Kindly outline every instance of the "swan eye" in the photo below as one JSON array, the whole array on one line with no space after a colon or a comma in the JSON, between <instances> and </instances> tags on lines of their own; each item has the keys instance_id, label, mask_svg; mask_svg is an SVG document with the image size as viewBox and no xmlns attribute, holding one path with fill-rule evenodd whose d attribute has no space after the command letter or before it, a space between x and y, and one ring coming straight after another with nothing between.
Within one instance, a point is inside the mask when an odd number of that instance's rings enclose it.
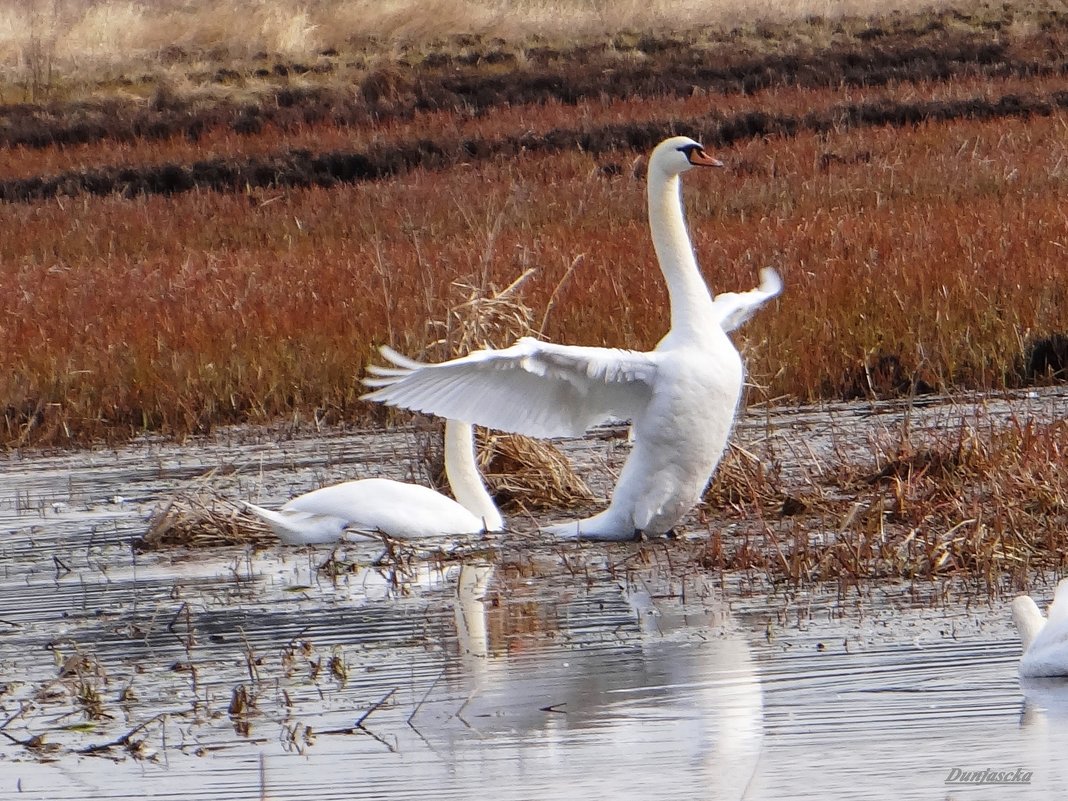
<instances>
[{"instance_id":1,"label":"swan eye","mask_svg":"<svg viewBox=\"0 0 1068 801\"><path fill-rule=\"evenodd\" d=\"M679 146L677 149L685 155L689 163L693 165L701 166L724 167L723 163L709 155L702 146L696 143Z\"/></svg>"}]
</instances>

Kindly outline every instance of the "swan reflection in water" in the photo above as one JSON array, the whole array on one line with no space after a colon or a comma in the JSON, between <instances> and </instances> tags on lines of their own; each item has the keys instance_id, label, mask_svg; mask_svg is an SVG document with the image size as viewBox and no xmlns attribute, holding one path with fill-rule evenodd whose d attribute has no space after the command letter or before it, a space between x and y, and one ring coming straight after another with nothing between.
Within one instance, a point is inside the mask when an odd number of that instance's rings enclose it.
<instances>
[{"instance_id":1,"label":"swan reflection in water","mask_svg":"<svg viewBox=\"0 0 1068 801\"><path fill-rule=\"evenodd\" d=\"M1046 734L1052 720L1061 729L1068 718L1068 578L1059 582L1045 617L1033 599L1027 596L1018 596L1012 603L1012 617L1022 641L1022 654L1019 666L1020 686L1024 699L1020 725L1036 737Z\"/></svg>"},{"instance_id":2,"label":"swan reflection in water","mask_svg":"<svg viewBox=\"0 0 1068 801\"><path fill-rule=\"evenodd\" d=\"M629 588L594 599L593 609L602 610L602 621L591 620L590 605L564 604L538 626L559 626L534 643L509 628L524 628L515 622L546 607L525 608L502 587L494 587L492 565L465 565L457 577L455 612L459 654L455 664L459 684L419 730L450 765L450 779L460 787L482 782L482 771L492 768L506 788L509 774L524 797L571 798L581 788L595 788L597 797L633 797L740 798L754 784L763 737L763 699L758 673L747 642L733 627L724 609L695 620L670 600L656 599L644 588ZM603 625L603 630L592 635L587 627ZM463 725L446 725L455 716ZM615 763L626 769L605 770Z\"/></svg>"}]
</instances>

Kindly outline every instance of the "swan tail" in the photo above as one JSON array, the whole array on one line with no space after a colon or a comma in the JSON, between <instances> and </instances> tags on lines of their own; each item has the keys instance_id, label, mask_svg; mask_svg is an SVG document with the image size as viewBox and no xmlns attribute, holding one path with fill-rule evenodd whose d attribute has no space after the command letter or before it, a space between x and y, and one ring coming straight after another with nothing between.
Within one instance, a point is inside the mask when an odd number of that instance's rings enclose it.
<instances>
[{"instance_id":1,"label":"swan tail","mask_svg":"<svg viewBox=\"0 0 1068 801\"><path fill-rule=\"evenodd\" d=\"M290 545L320 544L340 541L348 523L343 519L331 516L300 512L278 512L264 508L248 502L243 502L245 509L263 521L283 543Z\"/></svg>"}]
</instances>

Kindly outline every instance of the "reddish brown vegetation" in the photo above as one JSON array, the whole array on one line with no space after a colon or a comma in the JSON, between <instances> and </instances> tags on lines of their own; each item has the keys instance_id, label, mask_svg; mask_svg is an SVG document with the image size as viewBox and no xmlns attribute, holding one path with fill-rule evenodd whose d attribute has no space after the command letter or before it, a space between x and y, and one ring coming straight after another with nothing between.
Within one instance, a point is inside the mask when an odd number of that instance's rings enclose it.
<instances>
[{"instance_id":1,"label":"reddish brown vegetation","mask_svg":"<svg viewBox=\"0 0 1068 801\"><path fill-rule=\"evenodd\" d=\"M728 146L743 140L770 136L791 137L805 131L824 132L862 126L899 126L967 119L990 121L1010 117L1048 116L1068 108L1068 90L1042 97L1011 94L992 99L980 98L916 103L885 101L843 105L797 117L753 110L729 118L718 112L687 119L617 123L581 129L559 129L487 139L466 138L461 140L433 138L396 142L364 152L336 151L318 153L294 148L284 154L241 160L220 158L184 164L170 163L145 167L117 166L0 182L0 200L17 201L41 200L59 195L90 194L171 194L198 189L233 191L245 188L323 186L393 177L417 167L441 169L475 161L516 157L522 154L578 149L599 156L624 147L644 152L672 133L684 133L701 138L707 146ZM840 156L829 152L820 157L823 167L842 161Z\"/></svg>"},{"instance_id":2,"label":"reddish brown vegetation","mask_svg":"<svg viewBox=\"0 0 1068 801\"><path fill-rule=\"evenodd\" d=\"M0 405L5 443L74 442L157 429L178 436L220 423L296 416L337 421L367 419L357 378L374 345L386 341L418 353L441 334L433 325L456 298L451 282L501 286L535 266L524 300L546 317L545 336L593 344L650 346L665 329L663 290L644 221L644 194L631 163L667 132L688 131L719 147L733 170L686 178L686 200L698 255L714 288L748 288L766 263L782 270L787 292L741 332L752 376L764 395L803 398L877 396L965 387L986 388L1059 377L1065 364L1058 338L1068 329L1062 274L1068 231L1062 200L1068 168L1065 131L1068 88L1057 54L1068 24L1056 15L1016 36L943 18L870 24L822 49L796 42L763 56L752 39L695 35L587 48L573 61L527 48L521 69L496 56L456 68L451 56L366 71L358 97L342 103L337 85L280 87L249 105L172 96L161 90L149 105L68 105L7 109L0 223ZM761 47L787 34L767 29Z\"/></svg>"}]
</instances>

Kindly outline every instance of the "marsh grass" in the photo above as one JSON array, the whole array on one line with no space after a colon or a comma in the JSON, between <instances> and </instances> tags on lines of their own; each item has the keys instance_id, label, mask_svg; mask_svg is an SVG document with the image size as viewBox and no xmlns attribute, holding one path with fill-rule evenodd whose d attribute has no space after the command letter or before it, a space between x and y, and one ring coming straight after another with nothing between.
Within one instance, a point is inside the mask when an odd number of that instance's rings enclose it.
<instances>
[{"instance_id":1,"label":"marsh grass","mask_svg":"<svg viewBox=\"0 0 1068 801\"><path fill-rule=\"evenodd\" d=\"M711 535L700 557L707 566L763 572L771 580L803 585L833 580L846 585L873 578L928 580L964 576L996 593L1026 586L1038 571L1062 572L1068 565L1068 449L1068 423L1015 422L982 430L968 424L930 436L901 436L875 446L871 462L837 462L817 467L818 478L785 489L772 464L738 450L727 456L706 496Z\"/></svg>"},{"instance_id":2,"label":"marsh grass","mask_svg":"<svg viewBox=\"0 0 1068 801\"><path fill-rule=\"evenodd\" d=\"M438 32L410 30L395 46L327 21L358 9L368 28L412 25L400 3L375 11L364 5L324 3L279 15L273 2L257 3L240 45L223 23L238 5L222 3L211 17L197 3L142 5L74 0L64 3L0 4L7 22L8 79L19 79L31 38L90 69L88 52L145 53L177 70L148 76L101 58L131 98L47 102L7 107L0 133L16 135L24 115L41 138L0 148L5 177L59 184L57 195L2 205L0 235L0 438L7 447L116 441L150 430L179 438L229 423L303 420L325 425L383 419L360 400L359 371L381 342L434 360L530 329L557 341L648 349L665 331L663 287L648 238L641 178L628 167L659 136L682 129L718 142L731 171L686 179L685 197L698 257L714 289L747 288L767 263L781 270L787 291L739 334L752 378L779 399L871 398L1044 383L1064 375L1064 358L1034 355L1068 331L1068 303L1061 278L1068 230L1061 203L1068 179L1061 47L1066 22L1055 4L1016 8L944 5L891 17L816 15L801 2L765 20L752 3L726 4L748 19L714 30L623 30L680 5L621 6L611 18L595 3L523 4L509 22L568 19L569 38L527 40L534 28L449 37L449 26L494 5L442 3ZM530 273L514 295L524 308L486 309L485 328L461 329L452 309L487 287ZM388 169L372 181L300 172L317 158L333 164L370 153L389 153ZM158 193L137 189L144 168L192 174L195 167L219 180ZM562 7L616 28L588 37ZM435 106L417 92L425 80L444 101ZM293 54L316 50L329 71ZM230 57L252 59L230 75ZM572 97L558 87L589 87Z\"/></svg>"},{"instance_id":3,"label":"marsh grass","mask_svg":"<svg viewBox=\"0 0 1068 801\"><path fill-rule=\"evenodd\" d=\"M599 165L632 161L632 151L594 158L574 151L532 154L443 170L416 169L393 180L339 187L157 196L57 199L33 205L8 205L0 219L0 333L0 430L7 445L76 443L152 430L179 437L224 424L301 417L323 424L371 420L374 412L358 400L360 367L382 342L435 359L488 338L473 332L462 342L449 310L488 282L499 287L533 269L516 293L530 313L502 308L486 330L506 344L528 325L554 341L650 348L664 331L664 291L646 229L642 183L625 172L609 175ZM1068 231L1060 201L1068 176L1063 113L1042 117L834 131L746 142L722 153L735 169L712 176L689 176L684 193L698 257L713 288L749 288L761 266L774 264L784 276L786 292L742 331L750 373L774 398L890 397L910 392L990 389L1046 379L1027 369L1029 344L1068 331L1068 305L1060 279Z\"/></svg>"}]
</instances>

